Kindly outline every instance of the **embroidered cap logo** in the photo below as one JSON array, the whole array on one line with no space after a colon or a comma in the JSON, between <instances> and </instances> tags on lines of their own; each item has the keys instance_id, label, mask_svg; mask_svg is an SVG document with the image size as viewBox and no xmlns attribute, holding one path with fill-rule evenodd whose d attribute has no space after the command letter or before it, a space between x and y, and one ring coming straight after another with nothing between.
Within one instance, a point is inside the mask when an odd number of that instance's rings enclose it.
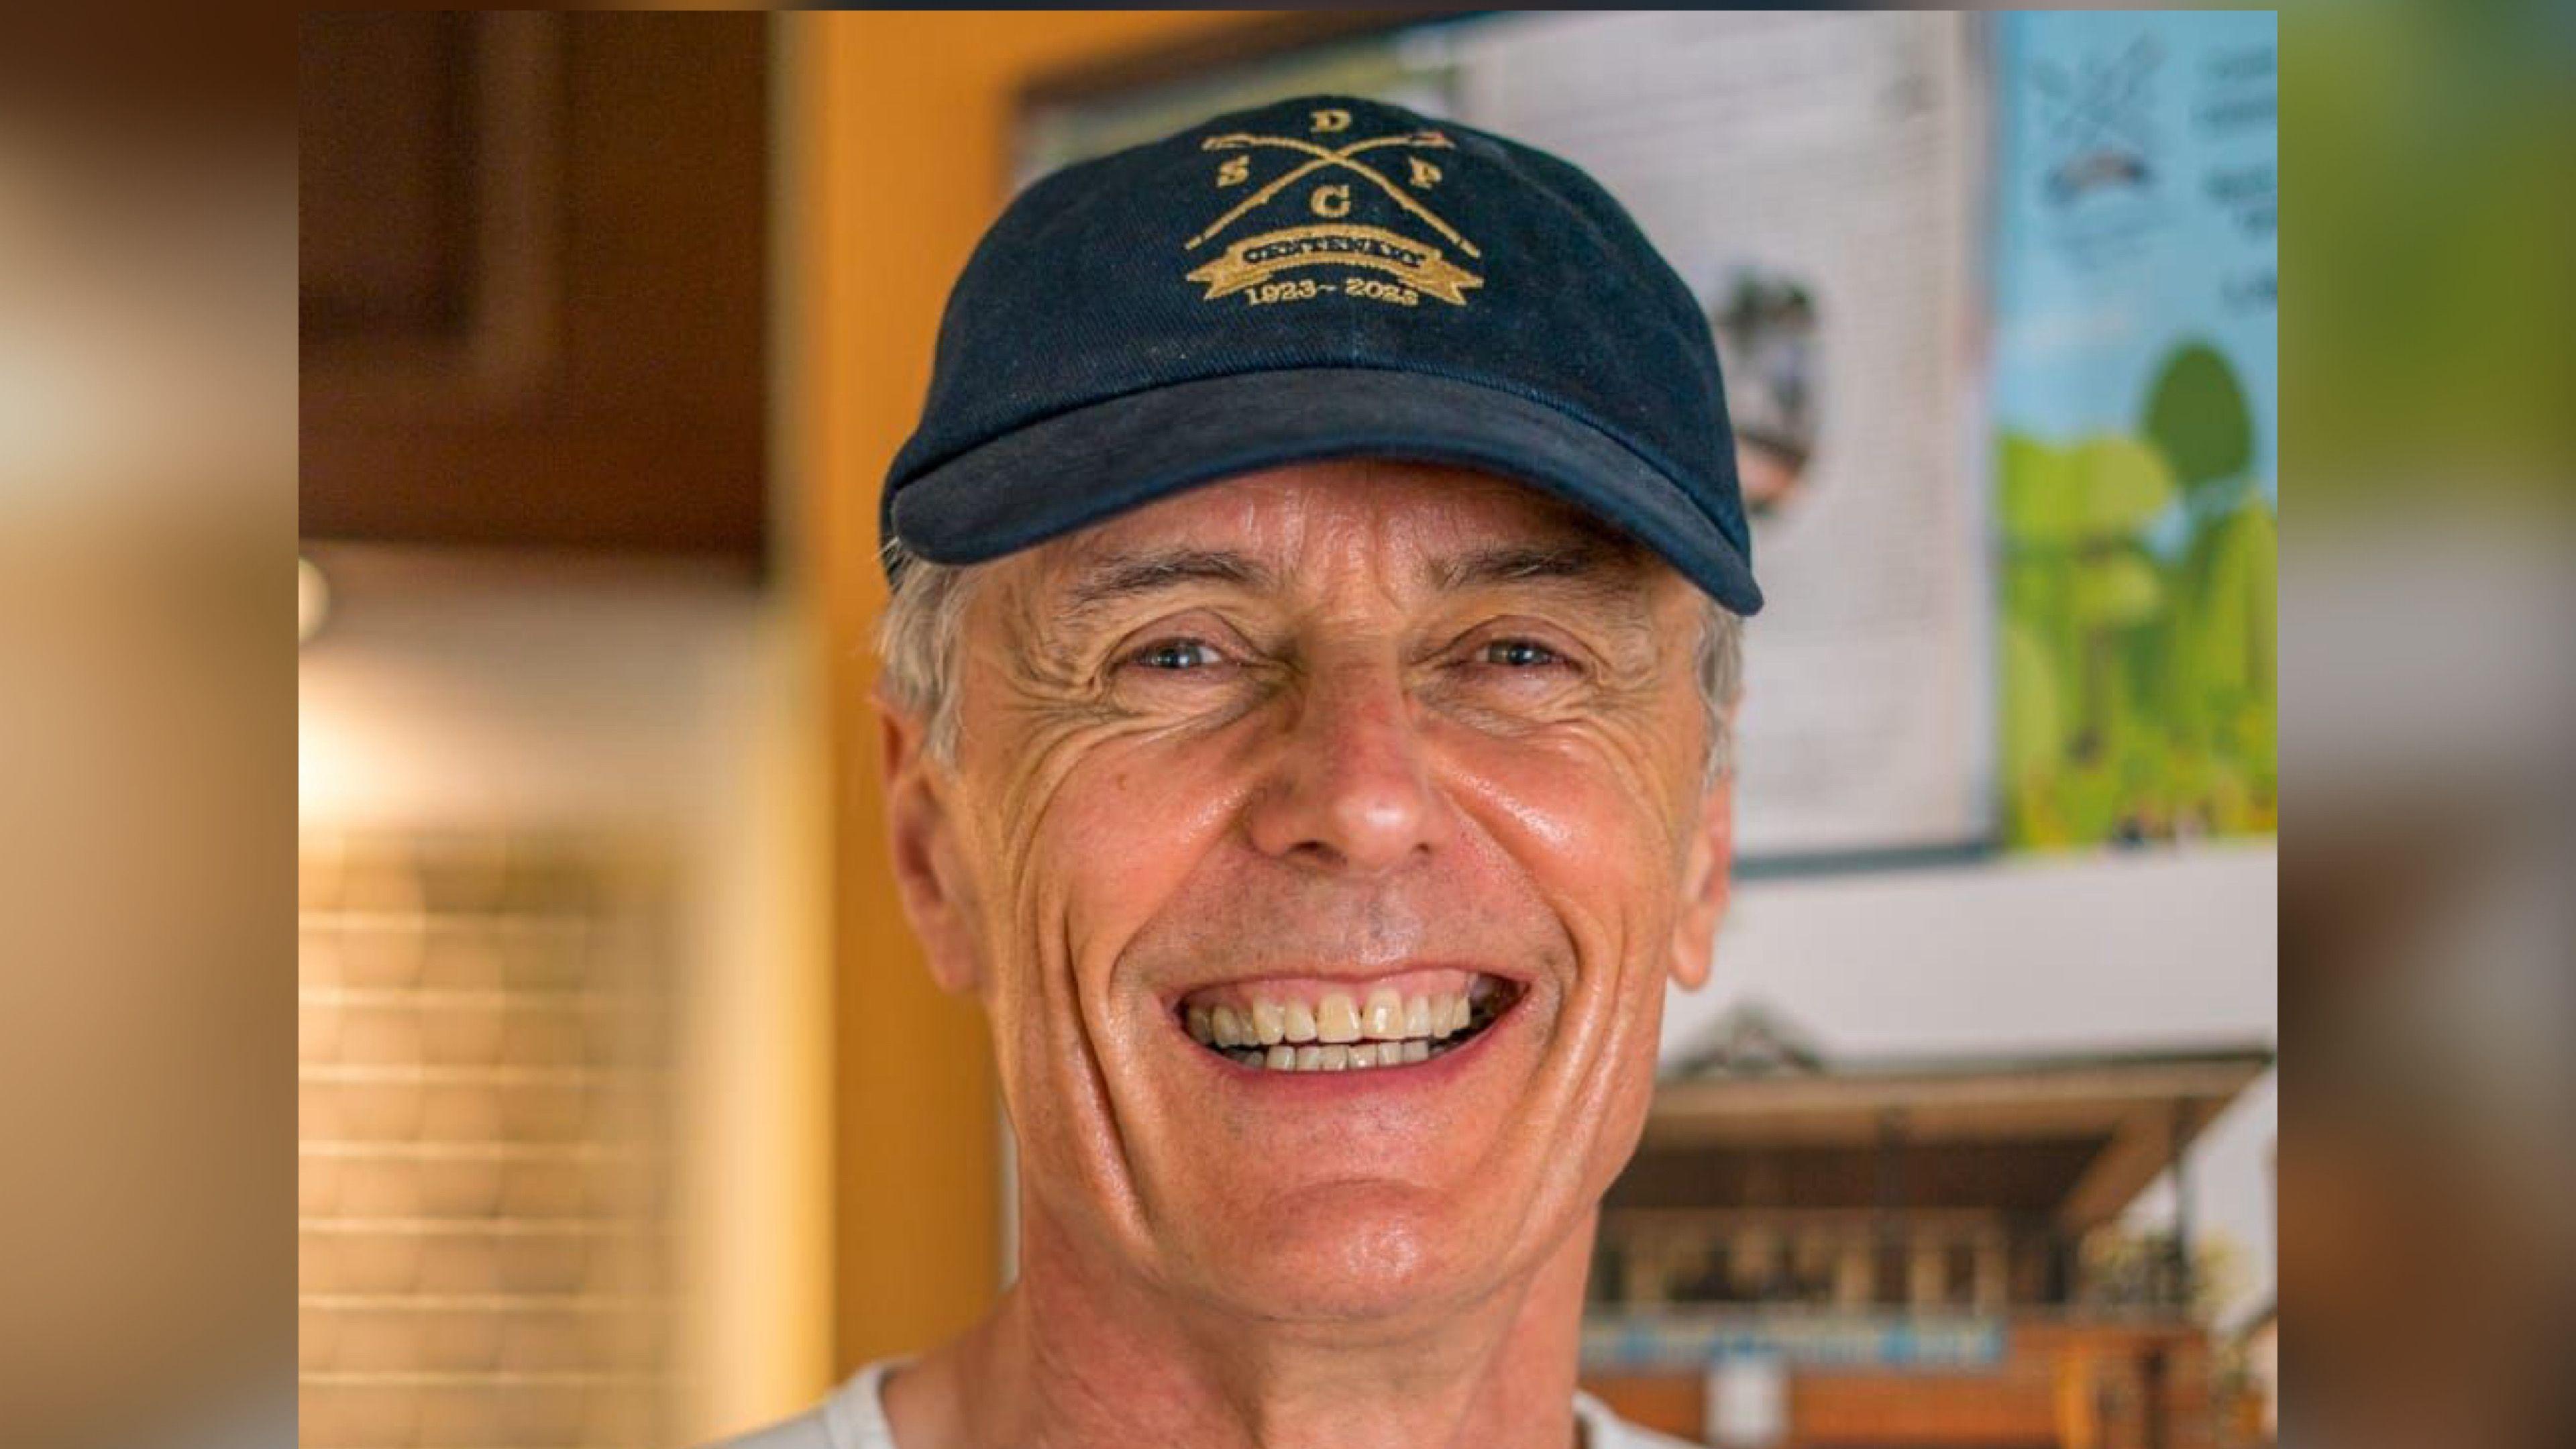
<instances>
[{"instance_id":1,"label":"embroidered cap logo","mask_svg":"<svg viewBox=\"0 0 2576 1449\"><path fill-rule=\"evenodd\" d=\"M1241 294L1250 306L1339 294L1410 307L1424 297L1463 307L1466 291L1484 282L1449 259L1438 244L1383 227L1349 220L1355 200L1380 194L1467 259L1481 252L1414 194L1432 192L1445 178L1442 167L1415 152L1451 149L1447 135L1427 128L1333 146L1309 138L1229 133L1203 139L1202 150L1230 152L1215 170L1215 187L1222 192L1252 182L1254 156L1277 151L1301 159L1236 202L1185 244L1193 252L1215 241L1241 221L1287 196L1319 220L1239 238L1186 277L1206 286L1205 301ZM1389 273L1392 282L1352 273L1337 287L1325 287L1312 278L1280 280L1281 273L1324 264ZM1347 130L1352 116L1344 109L1313 111L1310 134L1327 135ZM1362 156L1400 147L1407 165L1402 185ZM1294 190L1311 178L1320 178L1302 192Z\"/></svg>"}]
</instances>

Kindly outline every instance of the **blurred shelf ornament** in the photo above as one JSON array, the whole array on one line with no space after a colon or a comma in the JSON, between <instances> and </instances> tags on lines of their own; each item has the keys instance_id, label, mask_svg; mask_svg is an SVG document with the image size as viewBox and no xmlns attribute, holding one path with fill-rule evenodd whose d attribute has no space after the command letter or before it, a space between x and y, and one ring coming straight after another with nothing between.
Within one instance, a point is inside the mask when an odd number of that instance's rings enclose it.
<instances>
[{"instance_id":1,"label":"blurred shelf ornament","mask_svg":"<svg viewBox=\"0 0 2576 1449\"><path fill-rule=\"evenodd\" d=\"M328 582L320 569L308 558L298 556L298 575L299 645L311 642L323 628L329 616L331 600Z\"/></svg>"}]
</instances>

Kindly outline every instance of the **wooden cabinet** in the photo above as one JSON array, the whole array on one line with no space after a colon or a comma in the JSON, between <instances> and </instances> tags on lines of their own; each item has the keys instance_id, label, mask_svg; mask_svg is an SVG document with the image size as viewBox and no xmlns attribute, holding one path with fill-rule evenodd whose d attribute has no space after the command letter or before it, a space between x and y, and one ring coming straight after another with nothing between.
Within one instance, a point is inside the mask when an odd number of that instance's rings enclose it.
<instances>
[{"instance_id":1,"label":"wooden cabinet","mask_svg":"<svg viewBox=\"0 0 2576 1449\"><path fill-rule=\"evenodd\" d=\"M532 546L690 554L759 563L764 553L768 19L758 14L307 14L300 30L301 531L307 538L424 544Z\"/></svg>"}]
</instances>

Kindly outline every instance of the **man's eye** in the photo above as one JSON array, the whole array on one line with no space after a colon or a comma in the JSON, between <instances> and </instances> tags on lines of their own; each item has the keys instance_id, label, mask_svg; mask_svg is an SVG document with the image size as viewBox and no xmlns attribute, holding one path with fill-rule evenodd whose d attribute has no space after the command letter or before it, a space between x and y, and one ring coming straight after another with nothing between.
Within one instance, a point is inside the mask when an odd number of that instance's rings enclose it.
<instances>
[{"instance_id":1,"label":"man's eye","mask_svg":"<svg viewBox=\"0 0 2576 1449\"><path fill-rule=\"evenodd\" d=\"M1128 662L1150 669L1177 672L1205 668L1222 662L1222 658L1215 649L1202 641L1186 639L1160 641L1128 655Z\"/></svg>"},{"instance_id":2,"label":"man's eye","mask_svg":"<svg viewBox=\"0 0 2576 1449\"><path fill-rule=\"evenodd\" d=\"M1562 656L1544 645L1525 639L1503 639L1487 643L1481 653L1481 662L1511 668L1539 668L1561 663Z\"/></svg>"}]
</instances>

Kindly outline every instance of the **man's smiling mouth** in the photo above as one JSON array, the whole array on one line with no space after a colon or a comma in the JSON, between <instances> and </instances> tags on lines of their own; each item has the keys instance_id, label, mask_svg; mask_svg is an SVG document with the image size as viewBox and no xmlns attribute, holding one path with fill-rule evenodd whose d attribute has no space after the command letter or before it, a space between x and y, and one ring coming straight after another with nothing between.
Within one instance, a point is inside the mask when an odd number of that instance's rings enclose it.
<instances>
[{"instance_id":1,"label":"man's smiling mouth","mask_svg":"<svg viewBox=\"0 0 2576 1449\"><path fill-rule=\"evenodd\" d=\"M1189 993L1176 1009L1189 1036L1203 1047L1246 1068L1285 1073L1350 1071L1414 1065L1433 1060L1475 1038L1517 1001L1522 987L1501 977L1467 971L1433 971L1363 983L1262 981L1230 984Z\"/></svg>"}]
</instances>

